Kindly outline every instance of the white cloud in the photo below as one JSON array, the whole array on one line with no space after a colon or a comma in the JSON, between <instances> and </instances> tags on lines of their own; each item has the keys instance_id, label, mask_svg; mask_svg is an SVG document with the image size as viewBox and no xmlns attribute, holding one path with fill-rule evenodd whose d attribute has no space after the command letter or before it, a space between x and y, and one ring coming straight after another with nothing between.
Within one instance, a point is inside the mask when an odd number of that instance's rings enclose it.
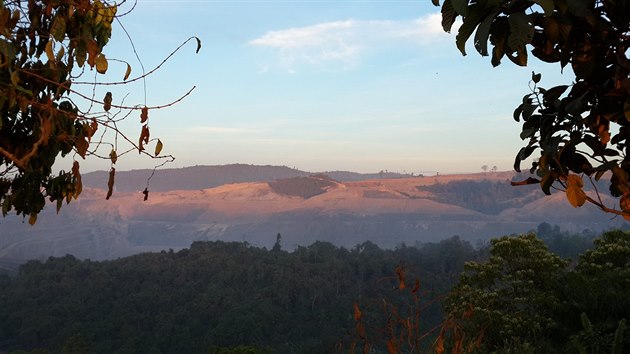
<instances>
[{"instance_id":1,"label":"white cloud","mask_svg":"<svg viewBox=\"0 0 630 354\"><path fill-rule=\"evenodd\" d=\"M396 21L386 20L347 20L322 23L304 27L273 31L269 31L261 37L251 40L249 44L255 46L269 48L277 52L281 65L292 71L297 64L324 65L331 63L341 64L346 68L356 64L364 53L383 51L394 46L409 45L424 46L452 39L451 35L443 32L441 25L441 17L439 13L427 15L415 20Z\"/></svg>"}]
</instances>

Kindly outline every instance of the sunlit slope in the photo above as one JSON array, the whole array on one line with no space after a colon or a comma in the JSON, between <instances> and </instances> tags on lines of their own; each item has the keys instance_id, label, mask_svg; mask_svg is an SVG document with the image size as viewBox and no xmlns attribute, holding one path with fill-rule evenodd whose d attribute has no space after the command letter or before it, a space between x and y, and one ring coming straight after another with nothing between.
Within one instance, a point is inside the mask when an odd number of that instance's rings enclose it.
<instances>
[{"instance_id":1,"label":"sunlit slope","mask_svg":"<svg viewBox=\"0 0 630 354\"><path fill-rule=\"evenodd\" d=\"M291 177L267 182L232 183L206 189L186 190L151 191L147 201L142 201L142 193L116 191L110 200L105 201L105 191L87 187L80 199L64 207L57 216L53 207L47 208L33 228L15 216L4 220L0 227L0 260L16 260L70 254L95 259L113 258L140 252L186 247L195 240L224 240L245 241L255 245L272 246L278 233L282 233L283 247L290 248L322 240L348 247L369 240L386 247L436 240L455 235L475 241L501 235L529 231L545 220L575 230L589 229L598 230L622 224L622 220L612 220L589 205L575 211L560 192L547 198L536 186L516 187L508 186L513 173L495 173L367 180L350 182L342 182L323 175Z\"/></svg>"}]
</instances>

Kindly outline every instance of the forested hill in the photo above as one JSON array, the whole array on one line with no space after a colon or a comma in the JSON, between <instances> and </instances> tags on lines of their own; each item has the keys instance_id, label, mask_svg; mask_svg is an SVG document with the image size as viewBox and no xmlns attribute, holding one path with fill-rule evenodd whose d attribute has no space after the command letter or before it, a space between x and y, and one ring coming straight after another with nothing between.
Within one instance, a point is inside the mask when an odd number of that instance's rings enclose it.
<instances>
[{"instance_id":1,"label":"forested hill","mask_svg":"<svg viewBox=\"0 0 630 354\"><path fill-rule=\"evenodd\" d=\"M456 237L438 243L383 251L372 243L366 242L349 250L318 242L290 253L281 250L278 242L272 250L252 247L244 243L198 242L178 252L147 253L111 261L81 261L72 256L49 259L45 262L31 261L23 265L15 279L0 275L0 351L47 349L49 354L60 352L64 347L79 346L86 353L205 353L211 347L230 347L245 345L278 353L329 353L339 343L349 343L354 337L353 302L360 305L366 319L372 319L375 327L384 325L382 300L400 301L400 292L394 289L398 282L394 268L404 264L410 283L416 275L422 282L422 301L429 305L422 313L423 332L441 322L439 297L447 292L462 270L464 262L478 257L478 253L467 243Z\"/></svg>"},{"instance_id":2,"label":"forested hill","mask_svg":"<svg viewBox=\"0 0 630 354\"><path fill-rule=\"evenodd\" d=\"M157 192L175 190L196 190L210 188L232 183L255 182L269 182L280 179L299 177L307 177L314 173L283 166L236 164L208 166L197 166L182 168L157 170L150 179L150 188L152 192ZM147 185L147 179L154 173L149 168L129 171L116 171L116 189L121 192L133 192L142 191ZM380 178L395 178L409 176L404 174L389 172L365 174L345 171L329 171L324 173L331 178L342 181L356 181ZM97 171L84 174L83 183L86 187L106 189L109 171Z\"/></svg>"}]
</instances>

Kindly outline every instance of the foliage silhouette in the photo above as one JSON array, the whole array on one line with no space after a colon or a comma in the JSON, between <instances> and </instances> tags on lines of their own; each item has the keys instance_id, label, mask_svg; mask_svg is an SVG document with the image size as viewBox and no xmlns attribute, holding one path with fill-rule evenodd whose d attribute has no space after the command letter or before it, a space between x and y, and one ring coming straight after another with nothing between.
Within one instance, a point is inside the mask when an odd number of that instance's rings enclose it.
<instances>
[{"instance_id":1,"label":"foliage silhouette","mask_svg":"<svg viewBox=\"0 0 630 354\"><path fill-rule=\"evenodd\" d=\"M112 194L115 177L115 164L118 158L134 150L151 157L172 161L174 157L160 154L164 144L158 139L151 139L148 122L150 110L171 106L189 94L192 90L173 102L148 108L145 103L136 105L125 105L123 100L113 97L111 92L103 93L103 98L96 97L97 88L121 85L140 80L156 71L163 63L154 69L130 79L132 67L126 61L106 57L105 48L112 35L112 25L117 21L124 31L120 18L126 14L119 11L125 0L119 3L97 0L37 0L21 1L14 0L0 2L0 107L0 202L4 216L11 212L28 217L32 225L48 199L57 204L57 210L79 196L82 190L82 184L78 156L84 159L90 157L111 160L108 198ZM129 117L134 112L138 112L141 120L141 133L138 140L132 139L118 129L118 123ZM95 78L107 73L109 67L120 63L127 66L125 74L120 82L101 82ZM72 156L72 168L53 174L53 167L58 157ZM80 81L91 70L97 70L93 81ZM146 145L155 140L155 146L150 153L146 151ZM196 39L198 52L201 42L195 36L181 44ZM180 49L180 45L167 59ZM112 142L106 139L112 134Z\"/></svg>"},{"instance_id":2,"label":"foliage silhouette","mask_svg":"<svg viewBox=\"0 0 630 354\"><path fill-rule=\"evenodd\" d=\"M522 124L521 138L527 143L516 155L514 169L520 172L522 162L538 151L540 156L532 162L531 172L537 174L539 178L530 178L518 184L539 184L546 195L553 189L563 190L573 207L578 207L589 201L604 211L630 218L630 155L628 151L630 144L630 61L628 57L630 21L630 2L613 0L591 1L542 0L532 1L487 1L445 0L441 6L443 29L449 33L457 17L463 17L463 22L456 37L456 45L465 56L466 43L474 33L473 43L478 53L484 56L490 55L493 67L499 65L504 56L520 67L528 64L528 47L537 59L550 63L559 63L562 71L569 65L575 76L574 83L546 89L538 86L542 75L533 73L530 84L531 93L526 95L514 113L514 119ZM618 208L605 205L598 192L593 196L583 192L583 177L598 180L607 172L611 174L609 188L613 196L620 198ZM439 0L432 0L434 5L439 6ZM488 40L493 50L488 49Z\"/></svg>"}]
</instances>

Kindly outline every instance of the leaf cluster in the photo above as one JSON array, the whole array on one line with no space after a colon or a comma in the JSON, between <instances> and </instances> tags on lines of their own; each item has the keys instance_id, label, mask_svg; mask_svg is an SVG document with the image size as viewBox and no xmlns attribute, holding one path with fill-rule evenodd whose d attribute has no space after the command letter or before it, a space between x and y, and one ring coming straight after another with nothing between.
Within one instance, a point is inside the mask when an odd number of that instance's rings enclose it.
<instances>
[{"instance_id":1,"label":"leaf cluster","mask_svg":"<svg viewBox=\"0 0 630 354\"><path fill-rule=\"evenodd\" d=\"M582 0L484 0L480 1L458 0L445 0L441 7L443 29L449 32L456 18L463 17L463 22L455 39L458 47L464 55L466 42L474 35L473 44L480 55L490 55L493 67L499 65L504 56L520 67L528 64L528 52L543 62L559 63L562 71L569 66L576 77L572 85L561 85L547 89L537 86L541 79L541 74L532 74L532 92L524 97L514 113L515 120L522 123L521 138L527 143L517 154L514 167L519 172L521 163L538 151L540 156L532 162L531 172L539 177L530 179L525 183L538 183L547 195L553 187L565 190L570 203L577 207L588 201L607 211L628 217L630 213L630 160L628 153L630 142L630 61L627 54L630 46L630 4L626 1L604 0L600 1ZM571 173L600 179L607 171L610 175L610 192L615 197L620 197L619 210L605 206L601 200L584 195L577 180L569 181ZM490 42L492 50L487 49Z\"/></svg>"},{"instance_id":2,"label":"leaf cluster","mask_svg":"<svg viewBox=\"0 0 630 354\"><path fill-rule=\"evenodd\" d=\"M199 39L193 37L183 43L156 68L130 80L131 66L122 60L106 58L104 50L112 35L112 26L115 21L122 25L118 19L125 14L118 14L119 6L126 2L113 3L103 0L28 0L28 1L0 1L0 201L3 217L11 212L28 217L31 224L35 223L38 214L46 204L46 199L57 204L58 212L63 204L77 198L83 189L77 156L83 159L90 156L110 161L112 166L108 186L110 196L114 185L115 163L119 157L133 150L152 157L166 158L171 162L174 157L160 155L163 148L162 142L150 137L148 121L148 109L168 107L186 97L192 90L179 99L166 105L150 107L144 105L128 106L113 103L112 92L107 92L101 100L95 98L97 86L122 85L139 80L154 72L179 49L193 38L197 39L197 52L201 44ZM133 111L140 111L142 127L138 144L131 140L116 127L118 122L127 118ZM102 82L96 78L106 73L112 61L126 63L126 71L122 82ZM68 156L72 158L72 169L53 173L53 167L57 158ZM79 81L87 72L95 70L95 79L85 82ZM119 151L118 138L132 147L128 151ZM153 154L144 151L147 143L157 140ZM92 94L87 96L80 88L90 86ZM105 138L108 131L116 136L109 143ZM102 153L100 148L109 146L108 155Z\"/></svg>"},{"instance_id":3,"label":"leaf cluster","mask_svg":"<svg viewBox=\"0 0 630 354\"><path fill-rule=\"evenodd\" d=\"M623 334L626 319L630 318L630 292L627 287L630 277L630 234L619 231L610 231L596 239L594 248L586 251L580 258L575 269L567 268L568 262L549 252L543 242L533 234L502 238L491 241L489 261L467 263L459 283L449 295L445 305L447 313L446 331L442 335L452 347L463 348L459 352L521 352L525 351L545 353L608 352L613 345L619 350L630 345L630 338Z\"/></svg>"}]
</instances>

